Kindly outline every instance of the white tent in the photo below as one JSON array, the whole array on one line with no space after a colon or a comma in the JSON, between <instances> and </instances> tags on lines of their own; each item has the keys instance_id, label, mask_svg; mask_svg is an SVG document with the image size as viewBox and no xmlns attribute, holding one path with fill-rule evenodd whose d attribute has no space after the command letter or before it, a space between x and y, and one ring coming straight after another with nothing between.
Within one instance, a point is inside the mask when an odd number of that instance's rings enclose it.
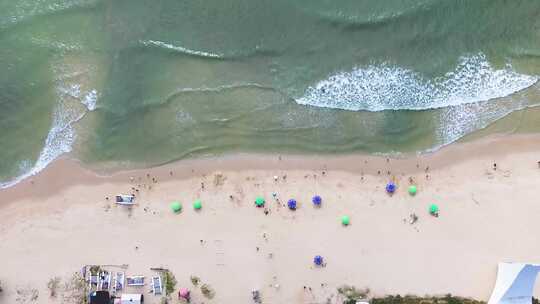
<instances>
[{"instance_id":1,"label":"white tent","mask_svg":"<svg viewBox=\"0 0 540 304\"><path fill-rule=\"evenodd\" d=\"M531 304L532 302L533 291L537 275L540 270L540 265L520 263L499 263L496 283L488 304Z\"/></svg>"},{"instance_id":2,"label":"white tent","mask_svg":"<svg viewBox=\"0 0 540 304\"><path fill-rule=\"evenodd\" d=\"M121 297L121 304L141 304L143 301L143 295L141 294L122 294Z\"/></svg>"}]
</instances>

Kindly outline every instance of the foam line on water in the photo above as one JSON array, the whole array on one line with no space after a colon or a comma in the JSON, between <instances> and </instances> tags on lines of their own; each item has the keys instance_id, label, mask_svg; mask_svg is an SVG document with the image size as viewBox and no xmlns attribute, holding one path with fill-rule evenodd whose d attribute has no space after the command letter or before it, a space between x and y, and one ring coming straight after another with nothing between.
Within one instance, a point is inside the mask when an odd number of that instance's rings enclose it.
<instances>
[{"instance_id":1,"label":"foam line on water","mask_svg":"<svg viewBox=\"0 0 540 304\"><path fill-rule=\"evenodd\" d=\"M208 58L217 58L219 59L225 57L221 54L219 54L203 51L193 50L179 46L176 46L165 42L152 40L148 40L144 41L140 41L141 44L145 46L152 46L166 49L193 56L203 57Z\"/></svg>"},{"instance_id":2,"label":"foam line on water","mask_svg":"<svg viewBox=\"0 0 540 304\"><path fill-rule=\"evenodd\" d=\"M349 72L340 72L307 88L303 96L295 100L300 104L357 111L410 110L426 110L471 103L503 97L530 87L538 81L538 77L516 73L509 64L504 69L496 69L489 63L484 54L478 54L473 56L462 57L455 69L438 78L432 79L427 79L419 73L408 69L388 64L372 65L356 68Z\"/></svg>"}]
</instances>

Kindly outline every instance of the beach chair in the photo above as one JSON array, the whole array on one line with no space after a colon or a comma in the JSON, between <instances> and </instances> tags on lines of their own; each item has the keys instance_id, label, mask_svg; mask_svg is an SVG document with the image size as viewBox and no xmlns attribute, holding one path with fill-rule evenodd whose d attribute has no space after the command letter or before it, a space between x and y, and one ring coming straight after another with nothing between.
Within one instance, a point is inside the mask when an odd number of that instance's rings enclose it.
<instances>
[{"instance_id":1,"label":"beach chair","mask_svg":"<svg viewBox=\"0 0 540 304\"><path fill-rule=\"evenodd\" d=\"M127 278L126 276L127 286L144 286L144 276L128 276Z\"/></svg>"},{"instance_id":2,"label":"beach chair","mask_svg":"<svg viewBox=\"0 0 540 304\"><path fill-rule=\"evenodd\" d=\"M133 195L125 195L119 194L121 195L116 195L116 204L125 205L134 205L135 203L135 196Z\"/></svg>"},{"instance_id":3,"label":"beach chair","mask_svg":"<svg viewBox=\"0 0 540 304\"><path fill-rule=\"evenodd\" d=\"M115 276L114 277L113 291L122 291L124 286L125 276L124 272L116 272Z\"/></svg>"},{"instance_id":4,"label":"beach chair","mask_svg":"<svg viewBox=\"0 0 540 304\"><path fill-rule=\"evenodd\" d=\"M163 291L161 276L155 276L153 277L152 278L152 293L155 295L161 295Z\"/></svg>"}]
</instances>

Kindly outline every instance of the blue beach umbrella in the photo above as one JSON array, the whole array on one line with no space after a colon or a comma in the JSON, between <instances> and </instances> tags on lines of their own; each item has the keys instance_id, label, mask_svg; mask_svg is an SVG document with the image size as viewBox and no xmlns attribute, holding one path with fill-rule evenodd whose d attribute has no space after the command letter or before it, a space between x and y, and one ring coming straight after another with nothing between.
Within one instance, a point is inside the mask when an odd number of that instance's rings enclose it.
<instances>
[{"instance_id":1,"label":"blue beach umbrella","mask_svg":"<svg viewBox=\"0 0 540 304\"><path fill-rule=\"evenodd\" d=\"M288 208L292 210L296 210L297 207L297 203L295 199L289 199L288 202Z\"/></svg>"},{"instance_id":2,"label":"blue beach umbrella","mask_svg":"<svg viewBox=\"0 0 540 304\"><path fill-rule=\"evenodd\" d=\"M323 263L323 257L319 255L316 255L314 258L314 264L318 266L321 266Z\"/></svg>"},{"instance_id":3,"label":"blue beach umbrella","mask_svg":"<svg viewBox=\"0 0 540 304\"><path fill-rule=\"evenodd\" d=\"M315 195L312 199L313 204L318 207L320 207L322 203L322 199L319 195Z\"/></svg>"},{"instance_id":4,"label":"blue beach umbrella","mask_svg":"<svg viewBox=\"0 0 540 304\"><path fill-rule=\"evenodd\" d=\"M385 188L387 193L392 194L396 191L396 186L393 182L389 182L386 186L386 188Z\"/></svg>"}]
</instances>

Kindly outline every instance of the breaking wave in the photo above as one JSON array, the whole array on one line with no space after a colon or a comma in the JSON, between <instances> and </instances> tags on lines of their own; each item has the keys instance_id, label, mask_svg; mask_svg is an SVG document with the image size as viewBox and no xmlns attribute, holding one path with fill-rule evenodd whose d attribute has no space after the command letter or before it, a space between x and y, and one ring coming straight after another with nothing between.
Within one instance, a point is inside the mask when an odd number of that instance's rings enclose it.
<instances>
[{"instance_id":1,"label":"breaking wave","mask_svg":"<svg viewBox=\"0 0 540 304\"><path fill-rule=\"evenodd\" d=\"M443 76L430 80L415 71L387 64L369 66L361 68L357 68L350 72L342 72L331 76L327 79L307 88L303 96L295 100L300 104L357 111L361 110L370 111L397 110L425 110L478 102L506 96L530 87L538 81L538 77L516 73L509 64L503 69L496 69L489 63L484 54L478 54L470 57L462 57L454 71L448 72Z\"/></svg>"},{"instance_id":2,"label":"breaking wave","mask_svg":"<svg viewBox=\"0 0 540 304\"><path fill-rule=\"evenodd\" d=\"M74 124L82 119L88 112L96 109L96 103L98 96L97 90L93 89L83 93L79 85L75 85L69 86L61 85L57 87L57 93L59 97L59 102L53 112L52 126L48 133L42 150L41 150L37 160L31 167L28 160L23 162L20 167L25 172L10 181L0 183L0 189L10 187L38 173L44 169L53 161L63 154L71 152L73 144L76 138L76 134L74 128ZM81 110L77 104L73 104L73 99L84 105L85 109Z\"/></svg>"}]
</instances>

